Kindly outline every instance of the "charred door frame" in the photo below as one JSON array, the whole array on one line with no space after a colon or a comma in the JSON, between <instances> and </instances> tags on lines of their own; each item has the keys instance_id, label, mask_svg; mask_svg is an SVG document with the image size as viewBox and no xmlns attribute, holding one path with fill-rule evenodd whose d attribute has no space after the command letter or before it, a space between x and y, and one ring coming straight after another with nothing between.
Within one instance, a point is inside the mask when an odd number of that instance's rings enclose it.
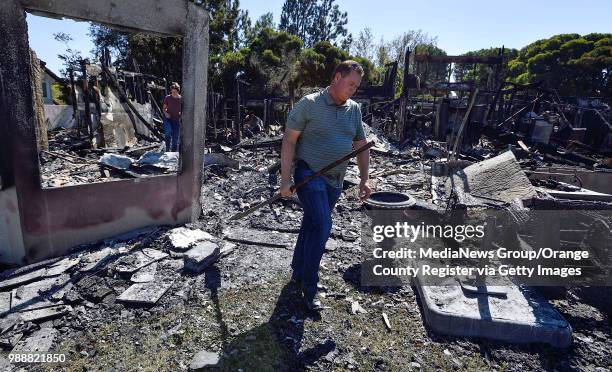
<instances>
[{"instance_id":1,"label":"charred door frame","mask_svg":"<svg viewBox=\"0 0 612 372\"><path fill-rule=\"evenodd\" d=\"M177 224L197 219L201 213L200 196L203 154L204 150L208 56L208 13L201 7L186 0L148 0L112 1L90 0L3 0L0 4L0 50L4 51L0 63L0 73L3 77L3 96L10 98L2 117L9 129L2 133L3 143L9 143L8 174L13 173L25 251L23 262L32 262L66 253L72 246L101 239L148 225ZM118 28L183 37L183 124L181 129L180 170L179 175L168 175L48 189L42 189L40 185L39 165L33 117L29 49L25 10L40 15L94 21Z\"/></svg>"}]
</instances>

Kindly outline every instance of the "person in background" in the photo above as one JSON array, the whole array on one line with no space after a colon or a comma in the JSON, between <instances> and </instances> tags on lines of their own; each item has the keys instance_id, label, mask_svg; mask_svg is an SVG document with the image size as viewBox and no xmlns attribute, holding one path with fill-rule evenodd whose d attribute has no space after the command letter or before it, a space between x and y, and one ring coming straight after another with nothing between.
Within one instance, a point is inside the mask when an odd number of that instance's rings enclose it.
<instances>
[{"instance_id":1,"label":"person in background","mask_svg":"<svg viewBox=\"0 0 612 372\"><path fill-rule=\"evenodd\" d=\"M164 122L165 142L166 152L174 152L178 151L178 147L181 115L182 111L182 105L180 93L180 87L178 83L173 82L170 87L172 93L164 97L163 102Z\"/></svg>"}]
</instances>

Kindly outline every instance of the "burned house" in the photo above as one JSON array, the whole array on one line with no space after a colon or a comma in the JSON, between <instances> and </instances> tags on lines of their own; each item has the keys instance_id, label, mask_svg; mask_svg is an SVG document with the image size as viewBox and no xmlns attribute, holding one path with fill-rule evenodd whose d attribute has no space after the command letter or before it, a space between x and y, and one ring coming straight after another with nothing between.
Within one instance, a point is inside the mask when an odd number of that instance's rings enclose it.
<instances>
[{"instance_id":1,"label":"burned house","mask_svg":"<svg viewBox=\"0 0 612 372\"><path fill-rule=\"evenodd\" d=\"M163 12L151 11L148 17L132 17L134 7L126 5L115 12L109 12L110 3L95 4L87 2L71 4L60 2L8 1L2 4L2 44L7 52L0 65L3 78L2 99L2 153L1 170L2 189L0 193L2 217L1 261L8 263L31 262L59 255L75 245L151 224L175 224L191 220L199 216L199 184L202 158L205 105L195 105L194 96L205 96L206 84L206 60L207 46L205 38L195 37L193 33L205 34L207 19L203 10L193 4L168 4ZM106 24L158 33L183 36L189 53L184 56L183 69L187 74L184 80L184 126L180 169L177 174L68 187L43 189L41 185L35 118L35 102L32 97L30 59L24 10L36 13L102 22ZM85 122L90 125L89 103L85 100ZM163 197L152 198L156 190L166 190ZM88 136L93 137L92 127Z\"/></svg>"},{"instance_id":2,"label":"burned house","mask_svg":"<svg viewBox=\"0 0 612 372\"><path fill-rule=\"evenodd\" d=\"M269 203L278 187L283 122L291 106L290 97L247 97L239 78L232 98L207 90L209 14L194 2L135 0L129 2L10 0L0 4L0 44L7 53L0 61L0 264L0 331L0 349L15 351L65 352L70 357L68 366L133 370L149 364L161 370L195 370L209 366L231 369L328 370L449 369L595 369L609 362L609 287L551 285L549 290L508 281L492 284L454 277L443 283L414 282L368 287L363 276L368 207L395 211L420 223L430 218L449 219L449 224L460 224L473 214L488 221L483 238L473 241L485 251L497 249L499 244L511 244L518 251L532 252L544 245L570 251L609 239L612 199L610 163L610 103L601 98L560 97L540 84L521 85L503 81L504 54L487 57L404 55L402 91L396 96L399 64L388 64L382 84L362 88L355 98L362 103L365 133L372 142L370 178L378 194L364 206L358 199L359 170L355 160L349 162L343 193L333 213L334 224L321 265L321 291L328 305L321 319L311 319L296 299L297 289L287 283L292 252L300 227L301 207L296 197ZM167 80L134 68L131 72L114 68L107 53L100 61L84 61L71 77L70 125L48 125L46 146L41 144L41 128L25 20L26 12L100 22L121 28L183 37L183 127L179 154L162 152L159 99L166 93ZM450 79L453 64L484 65L488 73L484 82ZM603 255L579 262L579 267L609 281L609 271L600 271L606 250Z\"/></svg>"}]
</instances>

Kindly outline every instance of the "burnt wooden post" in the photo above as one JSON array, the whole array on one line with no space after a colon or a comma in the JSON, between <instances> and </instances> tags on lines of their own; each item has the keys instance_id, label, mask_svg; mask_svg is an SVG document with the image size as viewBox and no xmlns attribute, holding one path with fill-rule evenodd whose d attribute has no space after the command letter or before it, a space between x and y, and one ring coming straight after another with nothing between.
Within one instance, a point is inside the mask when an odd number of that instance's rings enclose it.
<instances>
[{"instance_id":1,"label":"burnt wooden post","mask_svg":"<svg viewBox=\"0 0 612 372\"><path fill-rule=\"evenodd\" d=\"M404 56L404 62L403 83L400 101L399 122L397 128L397 136L401 145L404 141L405 133L404 127L407 114L406 109L408 98L409 81L408 79L409 69L410 49L406 48Z\"/></svg>"},{"instance_id":2,"label":"burnt wooden post","mask_svg":"<svg viewBox=\"0 0 612 372\"><path fill-rule=\"evenodd\" d=\"M264 99L263 117L263 124L264 128L267 127L268 113L268 99Z\"/></svg>"},{"instance_id":3,"label":"burnt wooden post","mask_svg":"<svg viewBox=\"0 0 612 372\"><path fill-rule=\"evenodd\" d=\"M240 90L240 80L236 78L235 100L235 122L236 138L238 143L240 143L242 139L241 127L242 127L241 119Z\"/></svg>"},{"instance_id":4,"label":"burnt wooden post","mask_svg":"<svg viewBox=\"0 0 612 372\"><path fill-rule=\"evenodd\" d=\"M74 78L73 74L74 72L72 68L69 68L68 73L69 77L71 94L71 98L73 110L73 118L76 122L77 135L80 137L81 131L81 123L78 117L78 105L77 101L75 85Z\"/></svg>"},{"instance_id":5,"label":"burnt wooden post","mask_svg":"<svg viewBox=\"0 0 612 372\"><path fill-rule=\"evenodd\" d=\"M104 131L101 119L101 91L97 76L96 76L94 91L94 103L96 108L97 124L98 124L96 132L97 141L96 143L103 147L105 146Z\"/></svg>"},{"instance_id":6,"label":"burnt wooden post","mask_svg":"<svg viewBox=\"0 0 612 372\"><path fill-rule=\"evenodd\" d=\"M88 77L86 67L86 61L81 59L80 63L81 67L83 91L83 96L85 108L85 121L91 146L94 147L93 135L93 131L91 119L90 103L89 96L88 81Z\"/></svg>"}]
</instances>

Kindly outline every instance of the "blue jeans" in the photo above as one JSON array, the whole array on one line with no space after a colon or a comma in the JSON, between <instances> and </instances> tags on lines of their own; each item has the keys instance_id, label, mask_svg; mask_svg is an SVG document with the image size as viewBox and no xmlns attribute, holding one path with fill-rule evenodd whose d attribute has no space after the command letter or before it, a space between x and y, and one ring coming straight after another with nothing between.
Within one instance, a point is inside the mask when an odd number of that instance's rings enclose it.
<instances>
[{"instance_id":1,"label":"blue jeans","mask_svg":"<svg viewBox=\"0 0 612 372\"><path fill-rule=\"evenodd\" d=\"M164 117L164 128L165 140L166 152L170 151L174 152L178 151L178 147L180 126L180 122L177 120L172 120Z\"/></svg>"},{"instance_id":2,"label":"blue jeans","mask_svg":"<svg viewBox=\"0 0 612 372\"><path fill-rule=\"evenodd\" d=\"M317 285L319 278L318 272L321 259L325 249L325 245L330 235L332 224L331 213L343 189L330 186L320 175L296 191L301 204L304 214L291 265L293 272L292 276L302 282L303 289L307 299L312 299L316 293ZM314 173L303 161L298 160L294 174L294 180L296 184L300 182L306 177Z\"/></svg>"}]
</instances>

